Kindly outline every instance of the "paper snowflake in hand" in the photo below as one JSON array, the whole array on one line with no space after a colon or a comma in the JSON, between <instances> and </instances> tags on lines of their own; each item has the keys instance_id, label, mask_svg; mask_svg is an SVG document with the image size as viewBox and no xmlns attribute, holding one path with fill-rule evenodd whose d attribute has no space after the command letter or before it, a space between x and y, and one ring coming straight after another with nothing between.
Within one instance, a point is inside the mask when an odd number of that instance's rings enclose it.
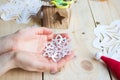
<instances>
[{"instance_id":1,"label":"paper snowflake in hand","mask_svg":"<svg viewBox=\"0 0 120 80\"><path fill-rule=\"evenodd\" d=\"M29 22L31 14L32 15L36 15L37 14L39 10L42 5L40 0L9 0L7 4L0 6L1 19L2 18L5 22L6 21L13 19L17 19L15 20L19 23L25 23Z\"/></svg>"},{"instance_id":2,"label":"paper snowflake in hand","mask_svg":"<svg viewBox=\"0 0 120 80\"><path fill-rule=\"evenodd\" d=\"M45 56L51 58L54 62L58 62L60 59L64 57L70 53L70 50L69 39L68 39L65 37L63 37L59 34L47 44L43 52L43 56Z\"/></svg>"}]
</instances>

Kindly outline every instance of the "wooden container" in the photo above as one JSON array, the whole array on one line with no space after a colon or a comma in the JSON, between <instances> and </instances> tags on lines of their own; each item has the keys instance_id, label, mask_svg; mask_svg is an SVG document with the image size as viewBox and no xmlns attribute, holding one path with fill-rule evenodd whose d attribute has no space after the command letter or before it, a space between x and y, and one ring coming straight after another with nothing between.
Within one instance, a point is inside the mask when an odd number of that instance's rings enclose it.
<instances>
[{"instance_id":1,"label":"wooden container","mask_svg":"<svg viewBox=\"0 0 120 80\"><path fill-rule=\"evenodd\" d=\"M42 9L41 14L42 12L42 26L50 28L66 29L68 28L69 24L69 13L67 9L59 9L52 6L43 6Z\"/></svg>"}]
</instances>

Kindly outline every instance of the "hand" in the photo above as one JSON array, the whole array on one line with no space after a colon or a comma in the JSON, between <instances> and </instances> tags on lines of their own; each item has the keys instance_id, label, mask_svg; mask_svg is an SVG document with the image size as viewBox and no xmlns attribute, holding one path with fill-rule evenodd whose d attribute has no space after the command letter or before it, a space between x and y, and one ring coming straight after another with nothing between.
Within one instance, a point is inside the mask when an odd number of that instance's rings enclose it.
<instances>
[{"instance_id":1,"label":"hand","mask_svg":"<svg viewBox=\"0 0 120 80\"><path fill-rule=\"evenodd\" d=\"M52 31L50 29L37 27L28 27L28 28L17 31L16 33L10 34L6 36L0 37L0 43L1 41L0 46L0 54L5 53L11 51L18 51L16 50L26 51L33 52L37 52L37 53L42 51L45 46L45 44L46 44L48 40L52 38Z\"/></svg>"},{"instance_id":2,"label":"hand","mask_svg":"<svg viewBox=\"0 0 120 80\"><path fill-rule=\"evenodd\" d=\"M42 51L45 47L45 46L50 39L52 39L53 35L51 30L46 28L32 27L31 29L30 27L25 29L20 30L13 34L14 37L13 38L14 43L13 50L16 51L24 51L37 53L41 53Z\"/></svg>"},{"instance_id":3,"label":"hand","mask_svg":"<svg viewBox=\"0 0 120 80\"><path fill-rule=\"evenodd\" d=\"M53 62L53 61L46 58L39 54L32 53L28 52L17 52L15 53L16 55L14 59L15 65L15 66L19 68L21 68L28 71L44 72L48 71L46 72L57 73L55 72L59 71L59 69L63 67L66 63L74 57L73 51L72 53L71 51L70 55L68 55L62 59L57 63Z\"/></svg>"},{"instance_id":4,"label":"hand","mask_svg":"<svg viewBox=\"0 0 120 80\"><path fill-rule=\"evenodd\" d=\"M15 59L15 61L16 65L15 63L16 66L25 70L32 71L43 72L48 71L52 73L56 73L59 69L65 65L65 63L72 59L74 56L73 52L72 52L68 54L71 54L66 56L57 63L53 62L52 60L47 58L43 56L42 57L42 53L36 53L21 51L14 53L16 54ZM67 34L60 34L64 37L69 38ZM53 35L54 38L56 35Z\"/></svg>"},{"instance_id":5,"label":"hand","mask_svg":"<svg viewBox=\"0 0 120 80\"><path fill-rule=\"evenodd\" d=\"M25 70L31 71L35 71L40 72L48 71L52 73L56 73L60 68L64 66L66 62L70 60L74 56L73 52L69 53L71 54L66 56L57 63L53 62L53 61L42 56L40 55L42 55L42 51L45 47L46 43L56 35L53 35L51 30L45 28L31 27L33 28L28 28L20 30L15 33L14 33L9 36L7 36L8 38L5 37L5 39L7 39L12 43L11 47L12 45L11 51L6 50L8 51L5 53L0 55L0 66L1 64L0 74L3 74L9 70L15 68L21 68ZM62 34L62 36L64 36L69 37L65 34ZM5 64L4 65L4 66L1 65Z\"/></svg>"},{"instance_id":6,"label":"hand","mask_svg":"<svg viewBox=\"0 0 120 80\"><path fill-rule=\"evenodd\" d=\"M68 55L63 58L57 63L53 62L53 61L48 59L44 57L39 54L27 52L19 51L17 52L13 52L5 53L0 55L0 76L2 75L11 69L18 68L20 68L28 71L43 72L47 71L52 73L56 73L57 72L70 60L74 57L74 56L73 52L69 53L71 55Z\"/></svg>"}]
</instances>

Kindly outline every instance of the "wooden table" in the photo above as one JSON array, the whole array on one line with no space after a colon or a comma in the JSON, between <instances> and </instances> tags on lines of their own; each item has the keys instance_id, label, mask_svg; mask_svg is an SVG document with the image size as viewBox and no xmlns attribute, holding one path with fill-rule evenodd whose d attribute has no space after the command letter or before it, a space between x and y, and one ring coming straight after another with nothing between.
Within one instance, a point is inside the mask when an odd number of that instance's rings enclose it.
<instances>
[{"instance_id":1,"label":"wooden table","mask_svg":"<svg viewBox=\"0 0 120 80\"><path fill-rule=\"evenodd\" d=\"M41 73L29 72L18 69L12 70L0 77L0 80L117 80L112 76L111 71L108 71L108 70L104 64L97 61L93 58L95 53L98 51L98 50L93 47L92 44L92 43L95 38L93 31L97 24L97 23L104 24L108 25L114 20L120 19L120 0L77 0L76 3L73 4L70 9L71 13L70 25L68 30L57 29L53 29L54 32L68 32L72 40L71 45L72 43L72 48L74 51L76 55L76 58L75 58L66 64L66 65L59 73L55 74L50 74L46 72L45 73ZM15 21L3 22L5 21L0 20L0 36L6 35L10 33L14 32L19 29L27 26L31 26L35 24L37 23L34 21L33 21L28 24L16 24ZM5 2L5 0L0 0L0 4L3 2ZM39 25L38 22L37 24Z\"/></svg>"}]
</instances>

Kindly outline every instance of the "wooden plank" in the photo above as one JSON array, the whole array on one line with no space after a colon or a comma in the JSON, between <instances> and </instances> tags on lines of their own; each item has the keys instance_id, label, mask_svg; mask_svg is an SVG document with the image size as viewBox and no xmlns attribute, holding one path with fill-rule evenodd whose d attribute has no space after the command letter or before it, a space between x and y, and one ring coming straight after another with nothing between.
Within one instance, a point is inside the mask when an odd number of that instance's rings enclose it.
<instances>
[{"instance_id":1,"label":"wooden plank","mask_svg":"<svg viewBox=\"0 0 120 80\"><path fill-rule=\"evenodd\" d=\"M120 19L120 10L119 6L120 0L107 0L103 1L97 0L89 0L91 8L94 18L95 22L100 22L100 24L104 24L108 25L113 21L119 19Z\"/></svg>"},{"instance_id":2,"label":"wooden plank","mask_svg":"<svg viewBox=\"0 0 120 80\"><path fill-rule=\"evenodd\" d=\"M76 3L72 5L71 10L71 16L70 25L68 30L61 30L55 29L54 32L56 33L61 32L65 32L69 34L71 38L72 49L73 49L76 56L76 58L75 58L68 63L62 69L59 73L55 74L44 73L44 80L110 80L109 74L105 66L94 59L93 58L96 51L97 53L97 50L96 49L92 47L92 43L95 37L93 31L93 30L95 26L90 10L88 3L88 0L77 0L77 2Z\"/></svg>"},{"instance_id":3,"label":"wooden plank","mask_svg":"<svg viewBox=\"0 0 120 80\"><path fill-rule=\"evenodd\" d=\"M91 9L94 17L94 21L97 22L101 23L99 24L109 25L112 21L120 19L120 7L119 3L120 5L120 0L107 0L103 1L97 0L89 0ZM114 74L111 74L112 80L118 80L112 75Z\"/></svg>"},{"instance_id":4,"label":"wooden plank","mask_svg":"<svg viewBox=\"0 0 120 80\"><path fill-rule=\"evenodd\" d=\"M15 69L10 71L4 75L0 77L0 80L42 80L41 77L42 79L41 73L36 73L24 71L20 69Z\"/></svg>"}]
</instances>

